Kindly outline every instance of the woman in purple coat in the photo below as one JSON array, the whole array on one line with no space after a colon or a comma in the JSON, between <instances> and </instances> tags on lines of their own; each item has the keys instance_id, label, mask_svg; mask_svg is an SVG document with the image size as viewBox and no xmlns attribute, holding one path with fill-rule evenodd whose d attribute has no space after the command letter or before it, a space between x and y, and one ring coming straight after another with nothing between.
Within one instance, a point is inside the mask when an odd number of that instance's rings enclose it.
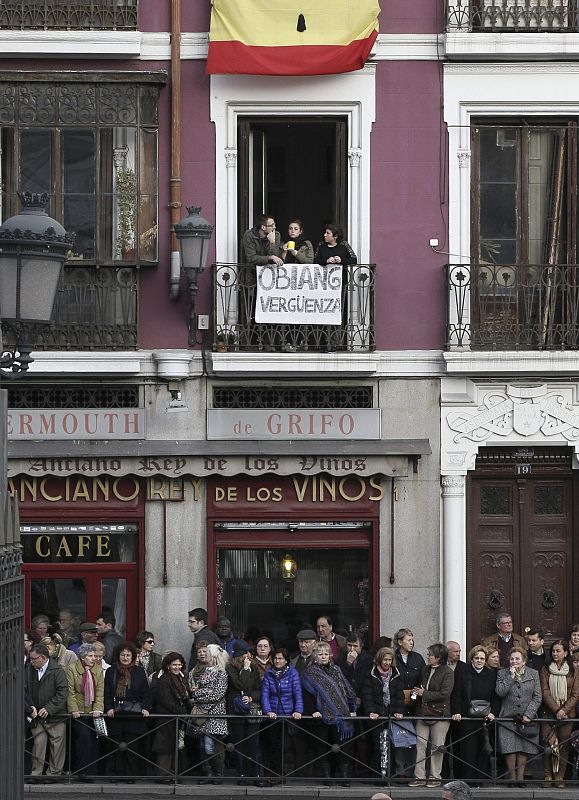
<instances>
[{"instance_id":1,"label":"woman in purple coat","mask_svg":"<svg viewBox=\"0 0 579 800\"><path fill-rule=\"evenodd\" d=\"M285 648L276 648L273 653L273 666L265 672L262 684L261 700L263 713L273 720L280 716L290 717L299 721L303 712L303 703L300 676L294 666L290 665L288 653ZM270 726L269 735L271 746L271 767L274 775L268 783L275 785L281 782L279 777L282 773L282 743L287 737L282 738L282 722Z\"/></svg>"}]
</instances>

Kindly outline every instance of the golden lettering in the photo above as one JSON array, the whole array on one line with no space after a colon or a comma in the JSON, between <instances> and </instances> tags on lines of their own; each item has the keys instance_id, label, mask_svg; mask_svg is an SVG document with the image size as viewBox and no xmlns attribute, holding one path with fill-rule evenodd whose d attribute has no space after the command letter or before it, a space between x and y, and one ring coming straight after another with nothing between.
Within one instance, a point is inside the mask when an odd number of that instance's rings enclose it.
<instances>
[{"instance_id":1,"label":"golden lettering","mask_svg":"<svg viewBox=\"0 0 579 800\"><path fill-rule=\"evenodd\" d=\"M100 534L96 536L97 540L97 547L96 558L111 558L110 543L110 536L105 534Z\"/></svg>"},{"instance_id":2,"label":"golden lettering","mask_svg":"<svg viewBox=\"0 0 579 800\"><path fill-rule=\"evenodd\" d=\"M181 478L171 478L169 481L169 500L175 501L179 501L183 500L184 496L184 492L183 481Z\"/></svg>"},{"instance_id":3,"label":"golden lettering","mask_svg":"<svg viewBox=\"0 0 579 800\"><path fill-rule=\"evenodd\" d=\"M78 549L77 553L79 557L84 557L85 551L89 549L91 542L91 537L87 535L78 535L78 543L77 545Z\"/></svg>"},{"instance_id":4,"label":"golden lettering","mask_svg":"<svg viewBox=\"0 0 579 800\"><path fill-rule=\"evenodd\" d=\"M113 493L116 498L122 501L127 502L135 499L139 494L139 484L136 478L129 477L128 480L133 480L133 491L128 495L123 495L120 491L119 487L122 480L125 480L122 478L116 478L113 482Z\"/></svg>"},{"instance_id":5,"label":"golden lettering","mask_svg":"<svg viewBox=\"0 0 579 800\"><path fill-rule=\"evenodd\" d=\"M86 480L83 478L79 478L74 489L72 498L72 502L76 502L80 497L86 501L90 501L91 499L88 486Z\"/></svg>"},{"instance_id":6,"label":"golden lettering","mask_svg":"<svg viewBox=\"0 0 579 800\"><path fill-rule=\"evenodd\" d=\"M322 477L320 480L320 500L323 501L324 499L324 489L327 489L333 502L337 501L336 500L336 485L335 478L328 479Z\"/></svg>"},{"instance_id":7,"label":"golden lettering","mask_svg":"<svg viewBox=\"0 0 579 800\"><path fill-rule=\"evenodd\" d=\"M50 537L47 535L40 535L36 538L35 547L35 551L38 556L42 558L46 558L50 557ZM47 548L45 552L41 549L43 542L42 540L44 540L47 546Z\"/></svg>"},{"instance_id":8,"label":"golden lettering","mask_svg":"<svg viewBox=\"0 0 579 800\"><path fill-rule=\"evenodd\" d=\"M110 489L109 478L105 477L104 479L97 478L93 479L93 499L96 499L96 488L100 489L104 500L108 501L110 496Z\"/></svg>"},{"instance_id":9,"label":"golden lettering","mask_svg":"<svg viewBox=\"0 0 579 800\"><path fill-rule=\"evenodd\" d=\"M281 502L283 498L282 488L278 487L274 487L272 493L272 498L271 498L273 502Z\"/></svg>"},{"instance_id":10,"label":"golden lettering","mask_svg":"<svg viewBox=\"0 0 579 800\"><path fill-rule=\"evenodd\" d=\"M293 482L296 493L297 498L300 503L304 501L305 495L309 481L309 476L307 476L303 479L301 487L299 485L299 480L294 477Z\"/></svg>"},{"instance_id":11,"label":"golden lettering","mask_svg":"<svg viewBox=\"0 0 579 800\"><path fill-rule=\"evenodd\" d=\"M193 501L196 502L200 500L200 495L201 479L193 479L192 477L191 482L193 489Z\"/></svg>"},{"instance_id":12,"label":"golden lettering","mask_svg":"<svg viewBox=\"0 0 579 800\"><path fill-rule=\"evenodd\" d=\"M53 496L49 494L46 488L47 481L50 479L44 477L40 482L40 493L42 498L50 502L58 502L63 499L62 494L58 494ZM33 499L34 503L36 500L36 491L35 491ZM34 480L34 484L36 484L36 480Z\"/></svg>"},{"instance_id":13,"label":"golden lettering","mask_svg":"<svg viewBox=\"0 0 579 800\"><path fill-rule=\"evenodd\" d=\"M166 480L161 477L151 477L148 479L147 490L147 500L153 500L157 499L162 500L167 500L167 487Z\"/></svg>"},{"instance_id":14,"label":"golden lettering","mask_svg":"<svg viewBox=\"0 0 579 800\"><path fill-rule=\"evenodd\" d=\"M72 553L70 549L65 536L61 538L60 544L56 553L56 557L59 558L63 556L61 554L63 550L67 558L72 558Z\"/></svg>"},{"instance_id":15,"label":"golden lettering","mask_svg":"<svg viewBox=\"0 0 579 800\"><path fill-rule=\"evenodd\" d=\"M360 490L358 494L354 496L348 495L346 491L346 483L349 478L342 478L339 483L339 490L342 497L346 500L350 502L354 502L360 500L364 496L366 489L365 481L357 476L352 476L352 480L357 480L360 485Z\"/></svg>"},{"instance_id":16,"label":"golden lettering","mask_svg":"<svg viewBox=\"0 0 579 800\"><path fill-rule=\"evenodd\" d=\"M216 502L220 502L224 500L225 496L225 492L223 488L221 487L216 487L215 490L215 500Z\"/></svg>"},{"instance_id":17,"label":"golden lettering","mask_svg":"<svg viewBox=\"0 0 579 800\"><path fill-rule=\"evenodd\" d=\"M370 495L368 499L371 501L381 501L384 496L384 488L381 484L381 480L380 477L370 477L369 482L370 486L378 491L378 495Z\"/></svg>"}]
</instances>

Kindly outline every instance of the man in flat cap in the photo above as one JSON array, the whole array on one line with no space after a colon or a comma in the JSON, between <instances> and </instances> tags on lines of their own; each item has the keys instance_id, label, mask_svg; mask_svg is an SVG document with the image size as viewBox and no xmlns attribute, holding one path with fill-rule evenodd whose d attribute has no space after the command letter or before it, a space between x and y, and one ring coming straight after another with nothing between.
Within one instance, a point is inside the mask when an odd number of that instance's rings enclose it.
<instances>
[{"instance_id":1,"label":"man in flat cap","mask_svg":"<svg viewBox=\"0 0 579 800\"><path fill-rule=\"evenodd\" d=\"M97 642L98 634L98 629L96 623L93 623L85 621L79 627L79 640L76 642L70 645L68 649L78 654L78 650L82 644L93 644Z\"/></svg>"},{"instance_id":2,"label":"man in flat cap","mask_svg":"<svg viewBox=\"0 0 579 800\"><path fill-rule=\"evenodd\" d=\"M312 652L317 638L315 631L311 629L303 629L298 632L297 637L299 649L299 653L290 660L300 674L313 660Z\"/></svg>"}]
</instances>

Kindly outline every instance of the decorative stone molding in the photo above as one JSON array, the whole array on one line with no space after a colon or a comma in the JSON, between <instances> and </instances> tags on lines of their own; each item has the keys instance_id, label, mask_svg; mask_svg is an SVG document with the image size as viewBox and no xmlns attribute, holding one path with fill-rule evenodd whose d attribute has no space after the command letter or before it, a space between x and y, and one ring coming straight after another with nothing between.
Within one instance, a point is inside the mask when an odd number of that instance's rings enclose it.
<instances>
[{"instance_id":1,"label":"decorative stone molding","mask_svg":"<svg viewBox=\"0 0 579 800\"><path fill-rule=\"evenodd\" d=\"M579 453L579 383L527 383L523 384L473 384L473 401L468 404L442 407L441 471L462 474L474 467L479 446L484 445L572 445Z\"/></svg>"},{"instance_id":2,"label":"decorative stone molding","mask_svg":"<svg viewBox=\"0 0 579 800\"><path fill-rule=\"evenodd\" d=\"M443 475L441 479L442 491L442 496L445 497L451 496L458 497L463 496L465 491L465 475Z\"/></svg>"},{"instance_id":3,"label":"decorative stone molding","mask_svg":"<svg viewBox=\"0 0 579 800\"><path fill-rule=\"evenodd\" d=\"M359 167L362 155L362 151L359 149L350 149L348 152L348 157L351 168L355 168Z\"/></svg>"},{"instance_id":4,"label":"decorative stone molding","mask_svg":"<svg viewBox=\"0 0 579 800\"><path fill-rule=\"evenodd\" d=\"M470 150L464 150L462 149L457 152L457 156L459 165L459 168L464 169L468 168L470 166L470 162L471 154Z\"/></svg>"},{"instance_id":5,"label":"decorative stone molding","mask_svg":"<svg viewBox=\"0 0 579 800\"><path fill-rule=\"evenodd\" d=\"M224 154L225 158L226 166L229 169L238 167L237 166L238 151L235 149L230 148L226 149Z\"/></svg>"}]
</instances>

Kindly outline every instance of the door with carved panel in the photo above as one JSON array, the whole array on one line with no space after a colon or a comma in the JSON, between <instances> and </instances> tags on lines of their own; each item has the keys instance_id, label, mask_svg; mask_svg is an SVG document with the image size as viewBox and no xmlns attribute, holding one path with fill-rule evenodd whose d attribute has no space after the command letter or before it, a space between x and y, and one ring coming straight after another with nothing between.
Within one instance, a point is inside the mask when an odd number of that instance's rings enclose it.
<instances>
[{"instance_id":1,"label":"door with carved panel","mask_svg":"<svg viewBox=\"0 0 579 800\"><path fill-rule=\"evenodd\" d=\"M477 469L469 476L468 494L467 589L469 643L474 643L495 630L495 615L502 610L512 613L515 631L522 633L527 626L542 627L548 640L567 634L577 612L573 583L578 547L574 546L573 525L575 502L575 484L569 452L562 448L552 452L539 448L526 452L523 458L531 474L514 475L522 459L515 450L504 449L484 453L477 461Z\"/></svg>"}]
</instances>

